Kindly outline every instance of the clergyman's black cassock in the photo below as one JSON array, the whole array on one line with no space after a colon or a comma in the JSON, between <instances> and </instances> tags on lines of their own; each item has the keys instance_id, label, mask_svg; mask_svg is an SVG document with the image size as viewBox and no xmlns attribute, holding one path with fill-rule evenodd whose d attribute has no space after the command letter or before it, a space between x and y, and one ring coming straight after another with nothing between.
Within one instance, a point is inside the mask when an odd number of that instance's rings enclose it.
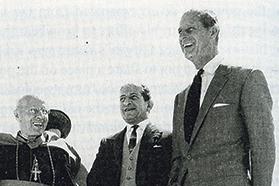
<instances>
[{"instance_id":1,"label":"clergyman's black cassock","mask_svg":"<svg viewBox=\"0 0 279 186\"><path fill-rule=\"evenodd\" d=\"M32 167L34 163L35 156L39 165L39 169L41 172L37 181L38 182L48 185L52 185L55 180L55 186L70 186L74 185L73 179L72 179L77 170L76 165L77 166L69 155L64 149L54 146L48 146L51 154L52 164L49 156L49 152L46 144L41 144L34 148L30 148L30 146L22 140L20 140L18 136L15 138L11 135L2 133L0 136L0 180L17 180L15 179L30 181L34 181L34 175L31 174ZM52 173L55 172L55 175Z\"/></svg>"}]
</instances>

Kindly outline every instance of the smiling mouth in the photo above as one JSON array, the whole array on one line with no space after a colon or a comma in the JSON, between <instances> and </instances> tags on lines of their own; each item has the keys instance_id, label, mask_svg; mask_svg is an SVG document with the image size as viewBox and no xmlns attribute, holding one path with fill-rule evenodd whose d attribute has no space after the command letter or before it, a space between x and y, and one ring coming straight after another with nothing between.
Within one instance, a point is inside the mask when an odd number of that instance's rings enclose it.
<instances>
[{"instance_id":1,"label":"smiling mouth","mask_svg":"<svg viewBox=\"0 0 279 186\"><path fill-rule=\"evenodd\" d=\"M33 125L34 126L38 128L43 128L44 127L43 122L34 122L32 123Z\"/></svg>"},{"instance_id":2,"label":"smiling mouth","mask_svg":"<svg viewBox=\"0 0 279 186\"><path fill-rule=\"evenodd\" d=\"M184 49L185 48L188 48L193 46L193 43L185 43L187 44L183 44Z\"/></svg>"},{"instance_id":3,"label":"smiling mouth","mask_svg":"<svg viewBox=\"0 0 279 186\"><path fill-rule=\"evenodd\" d=\"M194 42L188 42L184 40L182 40L182 43L181 41L183 48L189 48L193 46L194 44Z\"/></svg>"},{"instance_id":4,"label":"smiling mouth","mask_svg":"<svg viewBox=\"0 0 279 186\"><path fill-rule=\"evenodd\" d=\"M136 109L134 108L125 108L124 111L127 112L134 110Z\"/></svg>"}]
</instances>

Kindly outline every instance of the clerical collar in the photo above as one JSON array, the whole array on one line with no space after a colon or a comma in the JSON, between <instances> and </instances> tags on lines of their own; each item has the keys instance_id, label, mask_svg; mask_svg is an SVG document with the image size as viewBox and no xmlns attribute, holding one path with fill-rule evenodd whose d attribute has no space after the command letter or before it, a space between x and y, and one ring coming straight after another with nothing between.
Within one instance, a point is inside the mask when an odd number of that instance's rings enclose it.
<instances>
[{"instance_id":1,"label":"clerical collar","mask_svg":"<svg viewBox=\"0 0 279 186\"><path fill-rule=\"evenodd\" d=\"M42 135L40 135L31 140L24 137L21 133L21 132L20 130L17 134L16 138L18 141L26 144L32 149L37 147L43 143Z\"/></svg>"},{"instance_id":2,"label":"clerical collar","mask_svg":"<svg viewBox=\"0 0 279 186\"><path fill-rule=\"evenodd\" d=\"M221 63L224 58L219 54L217 54L214 58L209 61L203 68L204 72L204 74L211 74L213 75L217 69L218 67Z\"/></svg>"}]
</instances>

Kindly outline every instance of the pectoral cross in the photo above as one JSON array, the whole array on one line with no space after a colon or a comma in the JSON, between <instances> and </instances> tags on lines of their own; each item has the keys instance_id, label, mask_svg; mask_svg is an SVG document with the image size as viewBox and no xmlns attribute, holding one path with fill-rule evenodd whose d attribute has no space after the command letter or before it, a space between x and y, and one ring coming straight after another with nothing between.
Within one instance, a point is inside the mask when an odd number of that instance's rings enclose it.
<instances>
[{"instance_id":1,"label":"pectoral cross","mask_svg":"<svg viewBox=\"0 0 279 186\"><path fill-rule=\"evenodd\" d=\"M39 169L39 166L38 161L36 157L37 156L34 156L33 167L32 165L31 175L34 175L34 181L37 181L39 179L41 172Z\"/></svg>"}]
</instances>

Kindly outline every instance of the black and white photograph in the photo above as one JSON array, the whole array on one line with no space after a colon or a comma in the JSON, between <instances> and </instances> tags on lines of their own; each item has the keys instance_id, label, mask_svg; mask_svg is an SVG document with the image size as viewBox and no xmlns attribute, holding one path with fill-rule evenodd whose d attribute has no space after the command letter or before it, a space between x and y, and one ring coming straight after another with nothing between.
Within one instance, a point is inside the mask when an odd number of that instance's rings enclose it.
<instances>
[{"instance_id":1,"label":"black and white photograph","mask_svg":"<svg viewBox=\"0 0 279 186\"><path fill-rule=\"evenodd\" d=\"M279 114L279 66L277 61L279 57L279 3L275 0L230 0L226 1L216 0L156 0L150 1L116 0L47 0L43 1L29 0L0 0L0 103L0 185L7 186L177 186L279 186Z\"/></svg>"}]
</instances>

